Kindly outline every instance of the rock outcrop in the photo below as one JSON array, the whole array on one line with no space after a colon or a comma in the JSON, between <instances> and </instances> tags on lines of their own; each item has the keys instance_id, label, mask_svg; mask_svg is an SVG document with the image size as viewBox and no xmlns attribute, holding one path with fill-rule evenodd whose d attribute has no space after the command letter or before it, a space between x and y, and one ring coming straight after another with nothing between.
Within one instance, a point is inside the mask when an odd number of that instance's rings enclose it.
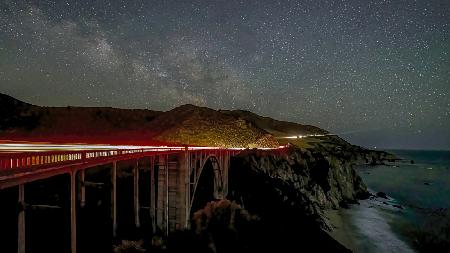
<instances>
[{"instance_id":1,"label":"rock outcrop","mask_svg":"<svg viewBox=\"0 0 450 253\"><path fill-rule=\"evenodd\" d=\"M311 252L351 252L332 237L328 232L332 228L324 214L324 210L345 207L371 195L352 166L356 163L365 162L365 153L356 154L352 157L340 159L341 152L333 153L332 149L303 149L292 145L289 149L276 151L246 150L231 160L228 200L213 201L195 213L192 222L192 229L176 236L168 244L168 250L175 252L180 249L187 249L197 252L292 252L293 250Z\"/></svg>"},{"instance_id":2,"label":"rock outcrop","mask_svg":"<svg viewBox=\"0 0 450 253\"><path fill-rule=\"evenodd\" d=\"M311 217L318 222L324 228L328 228L322 213L323 209L337 209L350 203L354 203L360 198L368 197L368 191L362 180L353 168L351 161L344 161L329 153L301 149L293 147L287 151L277 154L261 151L247 151L232 159L232 163L230 175L230 193L233 199L240 203L250 212L267 209L257 205L252 208L253 204L269 196L280 201L280 205L297 209L307 216ZM258 181L260 185L255 185Z\"/></svg>"},{"instance_id":3,"label":"rock outcrop","mask_svg":"<svg viewBox=\"0 0 450 253\"><path fill-rule=\"evenodd\" d=\"M343 161L329 153L292 147L288 150L277 153L253 150L249 150L232 159L232 163L230 172L229 199L236 202L249 213L257 216L260 226L258 230L259 241L264 249L283 251L295 247L300 251L305 250L340 252L349 251L328 235L325 231L331 229L323 213L324 209L336 209L351 203L356 203L359 198L368 196L368 190L353 168L351 161Z\"/></svg>"}]
</instances>

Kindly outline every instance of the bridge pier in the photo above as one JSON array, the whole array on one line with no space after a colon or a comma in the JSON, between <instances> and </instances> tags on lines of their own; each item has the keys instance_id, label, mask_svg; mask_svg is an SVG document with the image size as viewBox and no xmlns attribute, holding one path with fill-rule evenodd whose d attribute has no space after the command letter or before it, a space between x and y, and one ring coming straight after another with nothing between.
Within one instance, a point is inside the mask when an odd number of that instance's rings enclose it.
<instances>
[{"instance_id":1,"label":"bridge pier","mask_svg":"<svg viewBox=\"0 0 450 253\"><path fill-rule=\"evenodd\" d=\"M223 155L223 163L221 168L222 172L222 177L223 183L224 181L222 192L223 190L223 197L226 198L228 194L228 178L230 163L230 155L228 151L225 151Z\"/></svg>"},{"instance_id":2,"label":"bridge pier","mask_svg":"<svg viewBox=\"0 0 450 253\"><path fill-rule=\"evenodd\" d=\"M164 161L164 166L163 164L164 170L164 184L163 193L164 191L163 205L162 207L164 211L164 223L162 227L166 236L169 234L169 166L168 155L165 155L163 159Z\"/></svg>"},{"instance_id":3,"label":"bridge pier","mask_svg":"<svg viewBox=\"0 0 450 253\"><path fill-rule=\"evenodd\" d=\"M186 148L182 158L183 159L179 159L185 163L181 163L180 169L184 171L184 176L183 174L181 178L185 177L184 178L185 183L183 191L184 191L184 212L183 216L184 220L182 220L182 224L184 224L184 228L187 229L190 227L190 193L191 185L190 178L191 170L192 166L191 155L187 148Z\"/></svg>"},{"instance_id":4,"label":"bridge pier","mask_svg":"<svg viewBox=\"0 0 450 253\"><path fill-rule=\"evenodd\" d=\"M70 188L70 215L71 235L71 253L77 253L77 224L76 213L77 205L76 178L76 172L71 172L70 175L70 181L71 179Z\"/></svg>"},{"instance_id":5,"label":"bridge pier","mask_svg":"<svg viewBox=\"0 0 450 253\"><path fill-rule=\"evenodd\" d=\"M168 235L168 191L169 193L168 186L168 155L159 155L158 158L158 162L156 165L157 172L156 197L156 226L162 230L165 235Z\"/></svg>"},{"instance_id":6,"label":"bridge pier","mask_svg":"<svg viewBox=\"0 0 450 253\"><path fill-rule=\"evenodd\" d=\"M85 207L86 201L86 186L85 175L85 171L84 169L79 172L80 178L78 186L79 186L79 192L80 206L81 208Z\"/></svg>"},{"instance_id":7,"label":"bridge pier","mask_svg":"<svg viewBox=\"0 0 450 253\"><path fill-rule=\"evenodd\" d=\"M18 203L19 207L18 218L18 253L25 253L25 224L25 201L24 184L20 184L18 187Z\"/></svg>"},{"instance_id":8,"label":"bridge pier","mask_svg":"<svg viewBox=\"0 0 450 253\"><path fill-rule=\"evenodd\" d=\"M117 162L113 162L112 164L111 175L111 209L112 229L112 234L114 239L117 235Z\"/></svg>"},{"instance_id":9,"label":"bridge pier","mask_svg":"<svg viewBox=\"0 0 450 253\"><path fill-rule=\"evenodd\" d=\"M156 190L157 186L155 183L155 157L151 157L150 160L150 187L151 191L150 196L150 214L152 229L154 235L156 232Z\"/></svg>"},{"instance_id":10,"label":"bridge pier","mask_svg":"<svg viewBox=\"0 0 450 253\"><path fill-rule=\"evenodd\" d=\"M133 180L134 180L133 184L134 190L133 189L134 205L135 226L137 228L141 227L140 226L140 211L139 192L139 159L136 159L136 163L133 169Z\"/></svg>"}]
</instances>

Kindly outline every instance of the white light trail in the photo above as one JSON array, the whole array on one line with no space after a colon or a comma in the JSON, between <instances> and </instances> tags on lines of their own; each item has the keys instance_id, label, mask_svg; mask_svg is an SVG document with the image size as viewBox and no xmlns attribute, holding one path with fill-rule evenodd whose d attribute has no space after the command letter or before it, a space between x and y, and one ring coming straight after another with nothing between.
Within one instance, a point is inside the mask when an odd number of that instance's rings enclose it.
<instances>
[{"instance_id":1,"label":"white light trail","mask_svg":"<svg viewBox=\"0 0 450 253\"><path fill-rule=\"evenodd\" d=\"M234 150L244 150L248 148L238 147L234 148L212 147L205 147L189 146L185 147L179 146L144 146L122 145L109 145L103 144L99 145L85 144L61 144L39 143L0 143L0 152L37 152L60 151L75 151L98 150L143 150L146 152L155 151L153 152L170 151L182 151L187 149L190 150L219 150L223 149ZM277 148L257 148L263 150L270 150L284 148L284 146L281 146Z\"/></svg>"},{"instance_id":2,"label":"white light trail","mask_svg":"<svg viewBox=\"0 0 450 253\"><path fill-rule=\"evenodd\" d=\"M124 150L147 149L156 149L173 150L177 150L184 149L184 147L178 147L156 146L140 146L118 145L89 145L75 144L77 145L69 144L44 144L22 143L2 143L0 146L0 151L28 151L32 152L51 151L70 151L93 150Z\"/></svg>"},{"instance_id":3,"label":"white light trail","mask_svg":"<svg viewBox=\"0 0 450 253\"><path fill-rule=\"evenodd\" d=\"M283 139L300 139L310 137L317 137L332 136L336 134L312 134L302 135L298 135L282 137L278 137L276 138Z\"/></svg>"}]
</instances>

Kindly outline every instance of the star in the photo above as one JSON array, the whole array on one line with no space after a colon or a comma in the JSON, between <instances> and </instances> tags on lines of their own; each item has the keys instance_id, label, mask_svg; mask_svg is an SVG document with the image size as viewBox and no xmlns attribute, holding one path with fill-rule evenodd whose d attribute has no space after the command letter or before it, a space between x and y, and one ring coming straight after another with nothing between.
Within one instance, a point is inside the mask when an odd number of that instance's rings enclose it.
<instances>
[{"instance_id":1,"label":"star","mask_svg":"<svg viewBox=\"0 0 450 253\"><path fill-rule=\"evenodd\" d=\"M450 46L450 2L446 1L324 1L274 1L270 0L226 1L108 1L106 5L96 1L79 0L71 1L7 1L0 2L0 91L34 104L53 106L105 106L167 110L188 103L219 109L244 109L275 118L319 126L335 133L354 132L342 137L356 144L369 147L407 146L412 144L419 147L450 149L450 105L449 101L450 85Z\"/></svg>"}]
</instances>

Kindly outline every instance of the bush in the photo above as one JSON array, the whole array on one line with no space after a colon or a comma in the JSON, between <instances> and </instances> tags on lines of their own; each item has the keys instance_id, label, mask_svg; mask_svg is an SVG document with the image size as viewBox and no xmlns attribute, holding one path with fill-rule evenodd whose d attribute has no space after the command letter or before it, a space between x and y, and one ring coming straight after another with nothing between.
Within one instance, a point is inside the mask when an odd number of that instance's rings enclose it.
<instances>
[{"instance_id":1,"label":"bush","mask_svg":"<svg viewBox=\"0 0 450 253\"><path fill-rule=\"evenodd\" d=\"M113 250L114 253L143 253L147 251L143 248L143 240L137 241L122 240L120 245L114 245Z\"/></svg>"}]
</instances>

